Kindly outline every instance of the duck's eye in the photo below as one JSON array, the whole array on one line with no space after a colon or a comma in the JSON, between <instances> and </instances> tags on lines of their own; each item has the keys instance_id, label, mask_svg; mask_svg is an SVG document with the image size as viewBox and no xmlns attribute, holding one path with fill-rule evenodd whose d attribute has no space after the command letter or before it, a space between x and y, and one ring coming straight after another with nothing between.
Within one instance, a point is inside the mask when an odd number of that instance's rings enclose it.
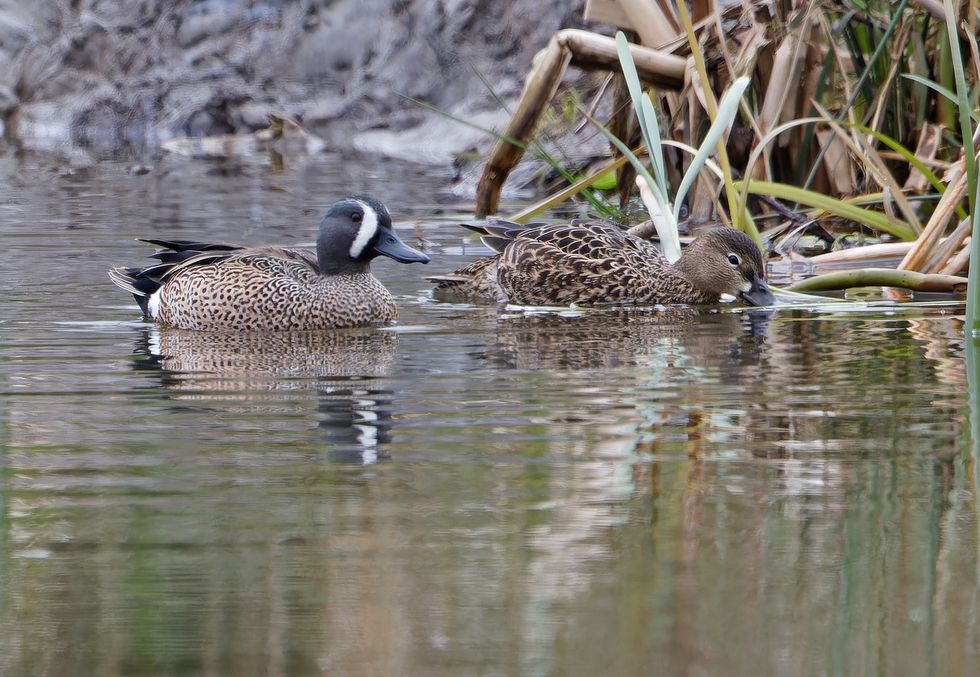
<instances>
[{"instance_id":1,"label":"duck's eye","mask_svg":"<svg viewBox=\"0 0 980 677\"><path fill-rule=\"evenodd\" d=\"M362 214L359 212L356 212L352 213L350 219L355 223L359 223L362 219Z\"/></svg>"},{"instance_id":2,"label":"duck's eye","mask_svg":"<svg viewBox=\"0 0 980 677\"><path fill-rule=\"evenodd\" d=\"M727 258L728 262L733 266L738 266L741 264L741 260L738 255L733 253L728 253Z\"/></svg>"}]
</instances>

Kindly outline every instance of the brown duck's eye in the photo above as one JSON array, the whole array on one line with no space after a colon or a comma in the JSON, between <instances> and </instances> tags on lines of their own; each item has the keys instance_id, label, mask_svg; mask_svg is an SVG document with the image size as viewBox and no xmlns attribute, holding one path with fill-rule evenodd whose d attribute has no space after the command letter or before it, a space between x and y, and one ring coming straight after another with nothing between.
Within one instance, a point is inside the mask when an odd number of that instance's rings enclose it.
<instances>
[{"instance_id":1,"label":"brown duck's eye","mask_svg":"<svg viewBox=\"0 0 980 677\"><path fill-rule=\"evenodd\" d=\"M741 264L741 260L739 256L733 253L729 253L727 257L728 262L733 266L737 266Z\"/></svg>"},{"instance_id":2,"label":"brown duck's eye","mask_svg":"<svg viewBox=\"0 0 980 677\"><path fill-rule=\"evenodd\" d=\"M356 223L361 221L363 215L359 212L354 212L351 216L351 220Z\"/></svg>"}]
</instances>

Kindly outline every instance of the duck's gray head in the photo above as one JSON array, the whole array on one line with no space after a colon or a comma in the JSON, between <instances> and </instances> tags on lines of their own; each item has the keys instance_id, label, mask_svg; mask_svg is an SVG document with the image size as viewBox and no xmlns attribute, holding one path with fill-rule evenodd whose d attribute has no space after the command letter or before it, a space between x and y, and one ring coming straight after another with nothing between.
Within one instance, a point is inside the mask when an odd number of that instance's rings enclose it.
<instances>
[{"instance_id":1,"label":"duck's gray head","mask_svg":"<svg viewBox=\"0 0 980 677\"><path fill-rule=\"evenodd\" d=\"M340 201L331 206L321 222L317 243L318 264L323 274L335 274L359 272L366 270L371 260L380 255L405 263L417 262L428 263L429 256L406 245L393 230L390 215L386 207L378 200L365 196L353 196Z\"/></svg>"},{"instance_id":2,"label":"duck's gray head","mask_svg":"<svg viewBox=\"0 0 980 677\"><path fill-rule=\"evenodd\" d=\"M765 266L759 249L751 238L734 228L727 227L709 230L700 235L693 243L686 248L677 266L690 281L700 290L716 295L728 294L742 299L747 304L761 306L774 304L775 299L765 280Z\"/></svg>"}]
</instances>

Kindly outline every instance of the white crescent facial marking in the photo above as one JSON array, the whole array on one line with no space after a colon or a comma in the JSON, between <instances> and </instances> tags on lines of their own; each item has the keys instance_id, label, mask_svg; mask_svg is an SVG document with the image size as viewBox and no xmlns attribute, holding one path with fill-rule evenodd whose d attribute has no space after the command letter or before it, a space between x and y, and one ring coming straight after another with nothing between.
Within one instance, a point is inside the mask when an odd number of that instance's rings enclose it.
<instances>
[{"instance_id":1,"label":"white crescent facial marking","mask_svg":"<svg viewBox=\"0 0 980 677\"><path fill-rule=\"evenodd\" d=\"M750 282L744 282L739 288L742 293L750 291L752 287L752 283Z\"/></svg>"},{"instance_id":2,"label":"white crescent facial marking","mask_svg":"<svg viewBox=\"0 0 980 677\"><path fill-rule=\"evenodd\" d=\"M364 249L377 232L378 224L378 216L375 210L365 203L358 201L363 211L363 216L361 225L357 235L350 248L350 255L352 259L357 259L362 253Z\"/></svg>"},{"instance_id":3,"label":"white crescent facial marking","mask_svg":"<svg viewBox=\"0 0 980 677\"><path fill-rule=\"evenodd\" d=\"M162 289L162 287L150 295L147 305L148 314L151 319L155 319L158 317L160 308L160 300Z\"/></svg>"}]
</instances>

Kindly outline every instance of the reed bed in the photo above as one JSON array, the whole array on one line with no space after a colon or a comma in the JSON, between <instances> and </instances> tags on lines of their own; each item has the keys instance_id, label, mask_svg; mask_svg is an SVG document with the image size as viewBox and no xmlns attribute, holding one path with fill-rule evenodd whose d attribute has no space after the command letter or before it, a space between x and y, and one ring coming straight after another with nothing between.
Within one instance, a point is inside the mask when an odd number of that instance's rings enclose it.
<instances>
[{"instance_id":1,"label":"reed bed","mask_svg":"<svg viewBox=\"0 0 980 677\"><path fill-rule=\"evenodd\" d=\"M972 260L980 243L976 146L980 138L980 52L977 41L980 7L975 1L931 0L870 1L784 0L719 4L702 0L689 4L658 0L648 2L664 20L654 29L644 22L619 39L617 54L624 68L611 65L609 38L557 37L537 61L507 134L527 143L543 106L553 98L558 77L567 65L610 70L624 85L613 86L612 114L594 122L612 136L610 159L591 172L572 176L573 184L514 217L524 219L585 189L596 203L595 180L615 170L618 185L600 198L613 207L639 194L633 186L637 174L653 187L653 221L666 215L692 224L721 221L746 231L768 250L789 259L808 276L830 270L834 277L802 283L804 288L819 289L856 283L928 290L963 291L963 272L970 270L968 328L980 331ZM488 161L478 194L478 212L494 213L500 185L520 153L503 137ZM795 245L805 234L807 242L824 242L821 256L809 256ZM739 89L736 103L719 124L719 99ZM881 247L890 247L897 262L882 270Z\"/></svg>"}]
</instances>

